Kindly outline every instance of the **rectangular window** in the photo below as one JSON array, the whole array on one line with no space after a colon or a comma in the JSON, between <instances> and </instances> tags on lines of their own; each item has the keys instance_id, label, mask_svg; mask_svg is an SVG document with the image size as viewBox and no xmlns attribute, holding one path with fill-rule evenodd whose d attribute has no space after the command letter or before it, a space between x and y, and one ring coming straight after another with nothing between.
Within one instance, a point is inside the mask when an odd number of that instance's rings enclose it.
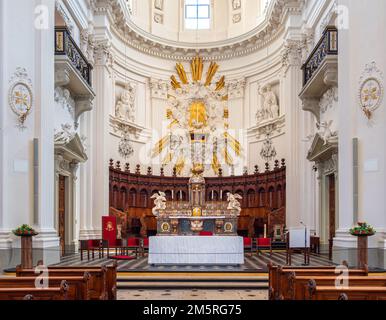
<instances>
[{"instance_id":1,"label":"rectangular window","mask_svg":"<svg viewBox=\"0 0 386 320\"><path fill-rule=\"evenodd\" d=\"M185 28L188 29L198 30L199 29L210 29L210 0L185 0Z\"/></svg>"}]
</instances>

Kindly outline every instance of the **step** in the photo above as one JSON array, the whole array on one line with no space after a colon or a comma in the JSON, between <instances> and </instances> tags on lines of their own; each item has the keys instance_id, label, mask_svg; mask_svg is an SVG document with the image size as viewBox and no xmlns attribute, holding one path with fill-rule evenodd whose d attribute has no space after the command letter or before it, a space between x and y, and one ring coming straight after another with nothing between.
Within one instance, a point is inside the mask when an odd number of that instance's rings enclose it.
<instances>
[{"instance_id":1,"label":"step","mask_svg":"<svg viewBox=\"0 0 386 320\"><path fill-rule=\"evenodd\" d=\"M163 282L168 282L172 281L179 282L195 282L193 281L210 282L214 281L221 282L219 281L228 282L236 282L240 281L257 282L264 282L268 281L268 276L257 276L253 277L249 276L193 276L118 276L116 281L125 282L152 282L156 281Z\"/></svg>"},{"instance_id":2,"label":"step","mask_svg":"<svg viewBox=\"0 0 386 320\"><path fill-rule=\"evenodd\" d=\"M217 289L221 288L232 289L261 289L263 290L268 289L268 282L254 282L248 281L244 282L240 281L234 282L214 281L210 282L206 281L205 282L197 281L174 281L170 282L166 281L158 282L145 282L141 281L125 282L117 281L117 289L204 289L202 288L211 289Z\"/></svg>"}]
</instances>

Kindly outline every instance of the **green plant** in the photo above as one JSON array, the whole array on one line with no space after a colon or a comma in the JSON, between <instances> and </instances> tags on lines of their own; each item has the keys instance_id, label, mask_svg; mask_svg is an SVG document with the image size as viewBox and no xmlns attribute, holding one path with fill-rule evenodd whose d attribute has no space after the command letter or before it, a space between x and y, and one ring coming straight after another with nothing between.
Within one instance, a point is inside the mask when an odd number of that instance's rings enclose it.
<instances>
[{"instance_id":1,"label":"green plant","mask_svg":"<svg viewBox=\"0 0 386 320\"><path fill-rule=\"evenodd\" d=\"M19 236L26 235L37 235L37 233L33 228L26 224L23 224L23 225L12 231L15 235Z\"/></svg>"},{"instance_id":2,"label":"green plant","mask_svg":"<svg viewBox=\"0 0 386 320\"><path fill-rule=\"evenodd\" d=\"M350 229L350 234L356 236L371 236L375 234L376 232L373 227L368 224L365 222L358 222L358 225Z\"/></svg>"}]
</instances>

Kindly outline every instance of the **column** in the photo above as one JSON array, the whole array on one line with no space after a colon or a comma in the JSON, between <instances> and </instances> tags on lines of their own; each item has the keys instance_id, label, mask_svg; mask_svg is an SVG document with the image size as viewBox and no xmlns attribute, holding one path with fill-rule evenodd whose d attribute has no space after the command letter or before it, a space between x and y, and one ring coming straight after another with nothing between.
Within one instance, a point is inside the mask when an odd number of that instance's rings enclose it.
<instances>
[{"instance_id":1,"label":"column","mask_svg":"<svg viewBox=\"0 0 386 320\"><path fill-rule=\"evenodd\" d=\"M37 6L42 6L47 9L48 17L48 28L35 28L36 32L34 41L35 45L35 105L36 110L35 119L36 123L35 128L35 136L38 140L39 173L38 182L39 187L38 192L38 211L36 224L39 234L34 240L34 247L59 247L59 240L54 223L54 201L55 197L54 192L55 188L54 183L54 129L54 111L53 107L54 95L54 24L55 26L54 17L55 5L54 1L46 0L34 1Z\"/></svg>"},{"instance_id":2,"label":"column","mask_svg":"<svg viewBox=\"0 0 386 320\"><path fill-rule=\"evenodd\" d=\"M302 166L304 154L302 148L302 144L301 140L303 139L301 126L302 116L301 102L298 96L301 90L302 83L301 62L301 54L300 41L294 40L287 40L282 53L283 71L283 78L281 84L283 87L283 101L281 103L286 109L286 143L289 149L287 153L286 166L286 224L287 228L296 227L300 226L300 222L302 218L302 198L303 186L302 173L306 167Z\"/></svg>"},{"instance_id":3,"label":"column","mask_svg":"<svg viewBox=\"0 0 386 320\"><path fill-rule=\"evenodd\" d=\"M93 115L91 124L92 128L92 134L91 139L92 149L90 153L92 160L92 225L94 236L101 237L101 217L109 214L109 150L108 146L109 136L109 118L112 100L112 85L111 76L112 70L111 66L112 62L112 55L110 49L110 40L103 39L96 42L95 51L94 89L97 94L95 107L93 111Z\"/></svg>"}]
</instances>

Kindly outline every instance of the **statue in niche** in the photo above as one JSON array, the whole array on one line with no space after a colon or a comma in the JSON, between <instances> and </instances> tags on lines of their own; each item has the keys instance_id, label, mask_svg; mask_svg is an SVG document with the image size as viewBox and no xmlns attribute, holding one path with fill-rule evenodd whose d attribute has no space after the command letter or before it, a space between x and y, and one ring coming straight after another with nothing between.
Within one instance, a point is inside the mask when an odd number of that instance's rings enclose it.
<instances>
[{"instance_id":1,"label":"statue in niche","mask_svg":"<svg viewBox=\"0 0 386 320\"><path fill-rule=\"evenodd\" d=\"M123 120L133 122L135 121L135 95L136 91L134 86L132 84L128 83L129 84L126 84L125 88L121 95L120 99L117 103L116 108L116 117L117 117Z\"/></svg>"},{"instance_id":2,"label":"statue in niche","mask_svg":"<svg viewBox=\"0 0 386 320\"><path fill-rule=\"evenodd\" d=\"M280 108L278 102L278 100L275 94L272 89L271 85L267 85L264 89L260 90L259 89L259 94L262 96L263 100L262 107L258 109L256 116L257 125L258 124L262 122L262 121L274 119L278 118L280 115Z\"/></svg>"}]
</instances>

